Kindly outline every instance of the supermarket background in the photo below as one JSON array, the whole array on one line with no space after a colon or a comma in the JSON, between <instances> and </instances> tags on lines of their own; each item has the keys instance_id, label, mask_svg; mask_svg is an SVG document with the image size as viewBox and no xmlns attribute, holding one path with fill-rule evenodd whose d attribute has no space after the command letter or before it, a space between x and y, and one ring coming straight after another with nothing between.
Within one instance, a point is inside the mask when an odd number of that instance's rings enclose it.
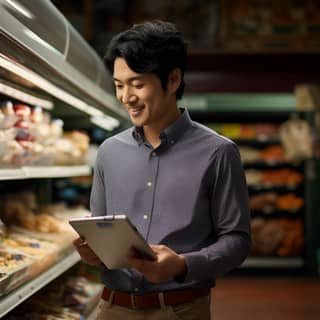
<instances>
[{"instance_id":1,"label":"supermarket background","mask_svg":"<svg viewBox=\"0 0 320 320\"><path fill-rule=\"evenodd\" d=\"M239 147L247 179L252 219L252 253L241 267L218 280L212 295L213 319L282 319L319 319L320 315L320 178L320 0L293 1L239 0L217 1L202 0L158 1L134 0L30 1L2 0L0 7L0 219L0 319L68 319L93 318L100 291L97 270L81 263L71 244L74 234L66 222L69 217L87 215L92 169L97 146L105 139L130 125L126 115L114 99L110 79L101 62L105 49L112 36L133 23L150 19L162 19L174 22L186 35L190 42L189 66L185 76L186 92L181 104L188 107L191 117L235 141Z\"/></svg>"}]
</instances>

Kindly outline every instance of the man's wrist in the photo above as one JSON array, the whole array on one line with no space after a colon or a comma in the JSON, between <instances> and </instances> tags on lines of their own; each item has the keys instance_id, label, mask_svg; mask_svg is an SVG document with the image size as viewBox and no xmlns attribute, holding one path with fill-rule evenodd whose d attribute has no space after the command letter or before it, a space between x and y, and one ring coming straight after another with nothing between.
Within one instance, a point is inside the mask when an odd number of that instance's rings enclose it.
<instances>
[{"instance_id":1,"label":"man's wrist","mask_svg":"<svg viewBox=\"0 0 320 320\"><path fill-rule=\"evenodd\" d=\"M179 255L179 265L178 270L176 274L173 278L175 281L179 283L183 283L184 282L188 272L186 263L185 258L183 255Z\"/></svg>"}]
</instances>

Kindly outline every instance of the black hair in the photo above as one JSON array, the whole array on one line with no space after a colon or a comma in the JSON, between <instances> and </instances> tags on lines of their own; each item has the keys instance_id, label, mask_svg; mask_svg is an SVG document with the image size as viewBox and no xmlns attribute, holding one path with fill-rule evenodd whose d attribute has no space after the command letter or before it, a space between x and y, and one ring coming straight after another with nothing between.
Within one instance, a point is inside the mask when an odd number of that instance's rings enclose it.
<instances>
[{"instance_id":1,"label":"black hair","mask_svg":"<svg viewBox=\"0 0 320 320\"><path fill-rule=\"evenodd\" d=\"M168 81L168 77L171 71L176 68L180 69L182 74L181 83L176 92L177 99L181 99L183 94L185 85L184 78L184 72L186 68L187 60L187 44L181 32L179 32L173 23L156 20L156 21L142 23L133 25L130 29L124 31L113 37L108 46L104 59L105 65L113 75L114 67L114 62L117 57L122 57L133 71L137 73L153 73L160 79L163 89L166 90Z\"/></svg>"}]
</instances>

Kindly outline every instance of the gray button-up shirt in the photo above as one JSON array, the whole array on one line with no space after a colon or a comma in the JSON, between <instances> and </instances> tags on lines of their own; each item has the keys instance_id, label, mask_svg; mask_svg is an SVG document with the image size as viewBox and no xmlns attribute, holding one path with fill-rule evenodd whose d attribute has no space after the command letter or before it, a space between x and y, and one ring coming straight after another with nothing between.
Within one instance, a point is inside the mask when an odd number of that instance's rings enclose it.
<instances>
[{"instance_id":1,"label":"gray button-up shirt","mask_svg":"<svg viewBox=\"0 0 320 320\"><path fill-rule=\"evenodd\" d=\"M142 131L137 128L130 128L106 140L99 148L95 169L91 197L91 210L93 215L118 214L126 214L150 244L163 244L186 257L188 273L183 283L172 280L161 284L150 283L139 273L132 269L110 270L104 267L102 277L104 285L114 290L139 293L194 287L213 287L216 278L242 263L249 253L250 243L250 219L247 190L243 169L238 150L233 142L202 125L191 120L187 110L183 110L181 116L160 134L161 144L155 149L145 140Z\"/></svg>"}]
</instances>

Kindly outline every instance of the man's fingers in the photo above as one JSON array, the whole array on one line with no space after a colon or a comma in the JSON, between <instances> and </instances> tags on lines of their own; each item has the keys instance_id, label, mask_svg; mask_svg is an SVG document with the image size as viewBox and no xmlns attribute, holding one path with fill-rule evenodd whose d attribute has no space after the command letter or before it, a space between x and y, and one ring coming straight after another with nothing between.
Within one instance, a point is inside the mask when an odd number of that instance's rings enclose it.
<instances>
[{"instance_id":1,"label":"man's fingers","mask_svg":"<svg viewBox=\"0 0 320 320\"><path fill-rule=\"evenodd\" d=\"M85 239L85 238L81 236L82 237L79 237L74 240L73 239L73 244L77 246L78 246L84 243L86 244Z\"/></svg>"}]
</instances>

